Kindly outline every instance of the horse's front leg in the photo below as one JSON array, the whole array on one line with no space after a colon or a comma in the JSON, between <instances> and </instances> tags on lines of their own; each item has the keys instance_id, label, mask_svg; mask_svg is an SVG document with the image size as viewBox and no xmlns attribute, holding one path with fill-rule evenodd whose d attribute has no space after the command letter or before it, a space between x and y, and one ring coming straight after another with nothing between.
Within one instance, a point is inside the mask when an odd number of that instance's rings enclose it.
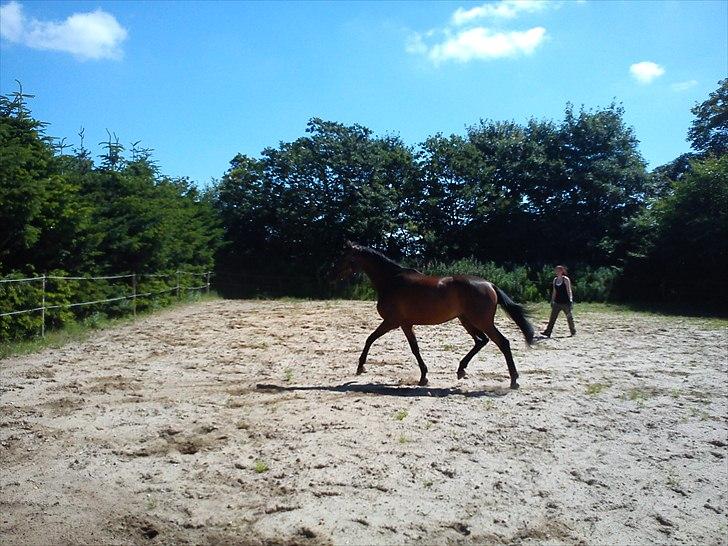
<instances>
[{"instance_id":1,"label":"horse's front leg","mask_svg":"<svg viewBox=\"0 0 728 546\"><path fill-rule=\"evenodd\" d=\"M396 325L383 321L367 339L363 350L360 356L356 374L359 375L365 372L365 364L367 356L372 344L379 338L396 327Z\"/></svg>"},{"instance_id":2,"label":"horse's front leg","mask_svg":"<svg viewBox=\"0 0 728 546\"><path fill-rule=\"evenodd\" d=\"M421 377L419 383L420 387L429 384L426 376L428 370L420 354L417 341L413 331L412 325L402 325L402 329L410 345L410 347L418 363L421 373Z\"/></svg>"}]
</instances>

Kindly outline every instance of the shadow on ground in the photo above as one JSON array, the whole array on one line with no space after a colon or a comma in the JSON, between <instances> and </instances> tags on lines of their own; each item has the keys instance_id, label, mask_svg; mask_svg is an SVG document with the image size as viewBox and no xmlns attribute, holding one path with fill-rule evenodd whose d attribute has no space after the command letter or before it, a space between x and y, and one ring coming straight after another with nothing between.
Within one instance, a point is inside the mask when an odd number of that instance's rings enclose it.
<instances>
[{"instance_id":1,"label":"shadow on ground","mask_svg":"<svg viewBox=\"0 0 728 546\"><path fill-rule=\"evenodd\" d=\"M363 384L348 382L340 385L291 386L283 386L272 384L257 384L255 389L259 390L280 392L299 391L316 391L347 392L405 397L437 397L458 396L479 398L484 397L496 398L505 396L511 393L510 389L496 387L489 389L470 391L454 388L407 387L394 384L375 384L371 383Z\"/></svg>"}]
</instances>

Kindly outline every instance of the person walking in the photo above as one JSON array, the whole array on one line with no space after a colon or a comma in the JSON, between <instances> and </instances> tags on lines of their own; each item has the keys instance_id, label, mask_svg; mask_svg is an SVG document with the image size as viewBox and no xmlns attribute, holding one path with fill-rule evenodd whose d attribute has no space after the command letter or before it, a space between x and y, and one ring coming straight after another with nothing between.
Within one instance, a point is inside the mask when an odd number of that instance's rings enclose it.
<instances>
[{"instance_id":1,"label":"person walking","mask_svg":"<svg viewBox=\"0 0 728 546\"><path fill-rule=\"evenodd\" d=\"M556 320L561 310L565 313L570 331L572 336L576 335L576 331L572 314L573 304L573 295L571 282L568 276L566 267L562 265L557 265L554 270L555 276L552 284L551 305L551 312L549 322L547 327L541 334L546 337L550 337L552 331Z\"/></svg>"}]
</instances>

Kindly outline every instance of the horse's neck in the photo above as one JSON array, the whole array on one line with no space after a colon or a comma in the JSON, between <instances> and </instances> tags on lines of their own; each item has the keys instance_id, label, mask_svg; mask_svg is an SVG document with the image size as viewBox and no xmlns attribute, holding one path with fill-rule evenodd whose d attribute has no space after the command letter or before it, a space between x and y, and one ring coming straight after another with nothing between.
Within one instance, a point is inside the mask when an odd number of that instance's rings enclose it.
<instances>
[{"instance_id":1,"label":"horse's neck","mask_svg":"<svg viewBox=\"0 0 728 546\"><path fill-rule=\"evenodd\" d=\"M379 294L387 287L393 276L402 271L401 267L393 263L371 255L361 255L360 264L364 272L369 278Z\"/></svg>"}]
</instances>

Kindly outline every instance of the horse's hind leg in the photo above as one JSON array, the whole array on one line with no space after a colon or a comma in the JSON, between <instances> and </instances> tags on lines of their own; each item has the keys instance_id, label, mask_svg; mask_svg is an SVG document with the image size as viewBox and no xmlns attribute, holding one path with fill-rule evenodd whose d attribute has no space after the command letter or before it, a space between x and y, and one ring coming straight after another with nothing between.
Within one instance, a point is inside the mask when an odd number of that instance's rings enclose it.
<instances>
[{"instance_id":1,"label":"horse's hind leg","mask_svg":"<svg viewBox=\"0 0 728 546\"><path fill-rule=\"evenodd\" d=\"M457 373L458 379L463 379L466 375L466 369L471 359L487 344L489 340L485 333L473 326L467 319L460 317L459 319L462 325L471 336L476 344L461 361L458 368Z\"/></svg>"},{"instance_id":2,"label":"horse's hind leg","mask_svg":"<svg viewBox=\"0 0 728 546\"><path fill-rule=\"evenodd\" d=\"M401 327L410 345L410 347L418 363L421 373L421 377L419 383L420 386L424 386L428 384L426 376L428 370L420 354L417 341L413 331L412 325L403 325Z\"/></svg>"},{"instance_id":3,"label":"horse's hind leg","mask_svg":"<svg viewBox=\"0 0 728 546\"><path fill-rule=\"evenodd\" d=\"M359 359L359 363L356 372L357 376L365 372L365 364L367 356L372 344L379 338L396 327L397 326L391 324L384 320L380 325L367 339L364 347Z\"/></svg>"},{"instance_id":4,"label":"horse's hind leg","mask_svg":"<svg viewBox=\"0 0 728 546\"><path fill-rule=\"evenodd\" d=\"M488 337L497 345L505 357L511 381L510 388L515 390L519 387L517 380L519 376L513 359L510 347L510 343L507 338L501 334L492 322L489 326L483 328L483 330Z\"/></svg>"}]
</instances>

